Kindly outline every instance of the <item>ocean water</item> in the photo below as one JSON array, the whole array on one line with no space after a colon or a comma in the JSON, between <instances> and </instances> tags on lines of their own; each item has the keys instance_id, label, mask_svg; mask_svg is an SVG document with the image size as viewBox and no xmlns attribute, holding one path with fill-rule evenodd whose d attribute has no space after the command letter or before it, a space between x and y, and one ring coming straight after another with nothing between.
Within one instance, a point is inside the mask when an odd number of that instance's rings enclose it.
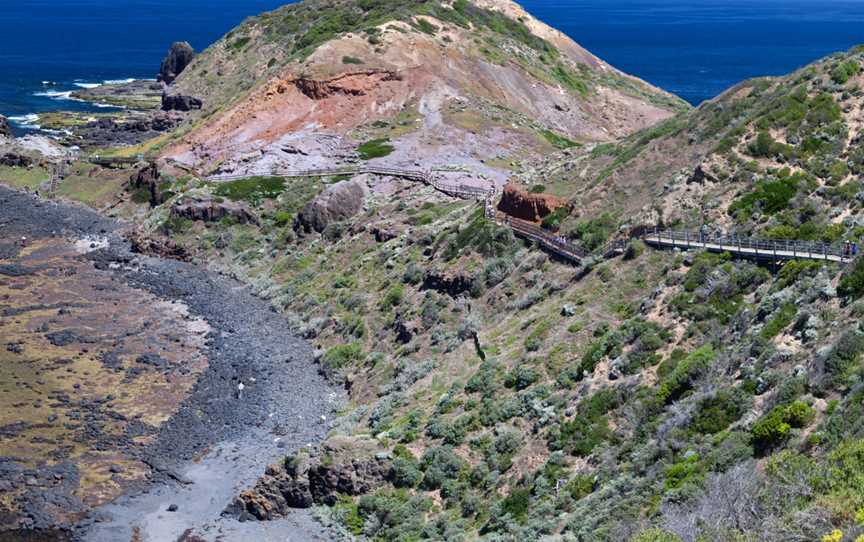
<instances>
[{"instance_id":1,"label":"ocean water","mask_svg":"<svg viewBox=\"0 0 864 542\"><path fill-rule=\"evenodd\" d=\"M522 0L522 4L537 17L556 27L611 64L697 104L712 97L737 82L753 76L783 74L827 54L864 42L864 0ZM155 77L160 61L172 41L187 40L199 51L247 17L282 5L285 0L0 0L0 113L11 117L18 132L26 130L34 112L62 109L93 109L90 105L68 99L70 90L111 80Z\"/></svg>"}]
</instances>

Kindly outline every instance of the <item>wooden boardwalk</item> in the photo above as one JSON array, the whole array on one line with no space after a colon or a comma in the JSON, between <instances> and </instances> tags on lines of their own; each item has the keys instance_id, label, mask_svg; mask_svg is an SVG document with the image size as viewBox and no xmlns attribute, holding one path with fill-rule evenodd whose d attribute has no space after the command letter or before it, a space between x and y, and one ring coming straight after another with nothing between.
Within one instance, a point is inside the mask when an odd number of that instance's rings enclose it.
<instances>
[{"instance_id":1,"label":"wooden boardwalk","mask_svg":"<svg viewBox=\"0 0 864 542\"><path fill-rule=\"evenodd\" d=\"M645 243L656 248L700 249L715 252L727 252L737 257L765 260L780 261L801 259L847 263L853 259L853 255L844 253L843 246L811 241L776 240L729 236L710 236L697 232L664 230L647 233L641 237Z\"/></svg>"},{"instance_id":2,"label":"wooden boardwalk","mask_svg":"<svg viewBox=\"0 0 864 542\"><path fill-rule=\"evenodd\" d=\"M494 204L496 192L494 188L490 189L467 185L444 184L430 171L371 166L353 166L338 168L272 172L264 176L298 178L369 174L398 177L424 183L445 194L465 199L485 200L486 217L512 230L518 236L535 242L543 248L577 265L593 254L580 246L533 223L498 212ZM727 252L736 257L778 262L795 259L836 262L843 264L853 261L854 255L845 253L843 246L811 241L773 240L728 236L705 236L697 231L654 230L633 235L629 238L641 239L650 247L688 250L697 249L715 252ZM611 241L596 254L600 257L607 258L623 253L630 239L618 239ZM251 177L247 175L218 175L205 178L212 182L227 181Z\"/></svg>"}]
</instances>

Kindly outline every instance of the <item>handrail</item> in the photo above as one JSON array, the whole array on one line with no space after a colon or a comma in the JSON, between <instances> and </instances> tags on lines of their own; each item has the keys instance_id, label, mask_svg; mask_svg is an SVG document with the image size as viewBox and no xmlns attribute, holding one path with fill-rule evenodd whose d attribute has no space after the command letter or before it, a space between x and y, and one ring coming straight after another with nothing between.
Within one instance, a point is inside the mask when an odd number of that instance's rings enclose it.
<instances>
[{"instance_id":1,"label":"handrail","mask_svg":"<svg viewBox=\"0 0 864 542\"><path fill-rule=\"evenodd\" d=\"M729 235L725 236L684 230L662 230L656 229L652 232L646 232L643 236L644 241L673 246L709 248L715 247L741 254L751 254L784 258L821 259L825 260L838 258L842 261L850 260L854 256L847 247L829 243L803 240L765 239Z\"/></svg>"}]
</instances>

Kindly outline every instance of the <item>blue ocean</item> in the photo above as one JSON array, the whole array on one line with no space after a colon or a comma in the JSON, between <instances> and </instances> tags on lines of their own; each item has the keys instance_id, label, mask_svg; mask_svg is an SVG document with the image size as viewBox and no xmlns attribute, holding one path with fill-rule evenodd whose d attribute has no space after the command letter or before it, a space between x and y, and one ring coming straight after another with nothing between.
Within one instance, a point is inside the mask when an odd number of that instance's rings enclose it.
<instances>
[{"instance_id":1,"label":"blue ocean","mask_svg":"<svg viewBox=\"0 0 864 542\"><path fill-rule=\"evenodd\" d=\"M864 0L522 0L522 4L537 17L558 28L609 63L680 96L694 104L710 98L739 81L754 76L783 74L820 57L864 42ZM33 113L47 110L92 108L68 98L71 90L108 81L155 77L160 61L172 41L187 40L200 51L247 17L286 3L279 0L1 0L0 9L0 113L11 117L19 131L26 127Z\"/></svg>"}]
</instances>

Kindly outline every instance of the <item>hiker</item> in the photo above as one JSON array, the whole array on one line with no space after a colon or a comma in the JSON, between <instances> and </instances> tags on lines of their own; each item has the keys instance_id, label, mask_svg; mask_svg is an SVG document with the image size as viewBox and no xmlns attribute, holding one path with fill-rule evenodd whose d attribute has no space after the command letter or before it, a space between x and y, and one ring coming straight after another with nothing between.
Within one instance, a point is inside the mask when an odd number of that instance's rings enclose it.
<instances>
[{"instance_id":1,"label":"hiker","mask_svg":"<svg viewBox=\"0 0 864 542\"><path fill-rule=\"evenodd\" d=\"M852 245L852 255L853 257L857 256L858 248L858 244L855 242L853 242Z\"/></svg>"},{"instance_id":2,"label":"hiker","mask_svg":"<svg viewBox=\"0 0 864 542\"><path fill-rule=\"evenodd\" d=\"M22 248L26 248L27 244L27 238L24 236L22 236L20 242L21 249Z\"/></svg>"}]
</instances>

